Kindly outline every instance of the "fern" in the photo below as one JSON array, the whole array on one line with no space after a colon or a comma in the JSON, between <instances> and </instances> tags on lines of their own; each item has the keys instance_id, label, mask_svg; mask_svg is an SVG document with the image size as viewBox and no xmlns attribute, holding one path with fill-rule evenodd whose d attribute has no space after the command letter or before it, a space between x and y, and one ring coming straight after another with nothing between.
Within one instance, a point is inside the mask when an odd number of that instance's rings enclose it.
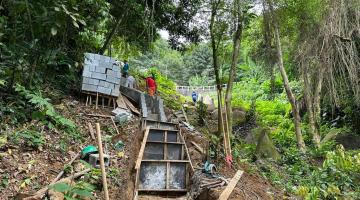
<instances>
[{"instance_id":1,"label":"fern","mask_svg":"<svg viewBox=\"0 0 360 200\"><path fill-rule=\"evenodd\" d=\"M70 135L75 138L79 138L79 132L76 125L70 120L64 117L58 113L56 111L52 104L51 105L50 100L51 99L42 97L41 92L37 93L24 89L26 88L20 85L18 83L15 87L15 91L19 92L22 95L28 100L28 102L35 106L35 108L39 111L36 111L32 113L32 117L41 121L45 122L51 128L52 128L54 124L56 128L63 129Z\"/></svg>"}]
</instances>

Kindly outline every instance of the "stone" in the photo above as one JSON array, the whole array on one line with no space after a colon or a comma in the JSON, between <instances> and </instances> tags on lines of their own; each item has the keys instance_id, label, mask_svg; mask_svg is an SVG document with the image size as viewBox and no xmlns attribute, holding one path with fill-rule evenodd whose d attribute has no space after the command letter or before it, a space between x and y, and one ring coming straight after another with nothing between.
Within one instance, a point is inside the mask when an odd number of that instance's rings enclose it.
<instances>
[{"instance_id":1,"label":"stone","mask_svg":"<svg viewBox=\"0 0 360 200\"><path fill-rule=\"evenodd\" d=\"M236 124L241 124L246 122L246 112L243 111L239 109L233 109L232 118L234 126Z\"/></svg>"},{"instance_id":2,"label":"stone","mask_svg":"<svg viewBox=\"0 0 360 200\"><path fill-rule=\"evenodd\" d=\"M252 144L256 144L256 146L255 155L259 158L268 158L276 160L279 160L281 157L274 144L272 140L269 136L270 130L266 128L256 128L258 129L253 129L253 130L245 139L246 142Z\"/></svg>"},{"instance_id":3,"label":"stone","mask_svg":"<svg viewBox=\"0 0 360 200\"><path fill-rule=\"evenodd\" d=\"M99 154L90 154L89 157L89 164L94 167L96 168L100 168L100 161ZM110 164L110 156L106 154L104 154L104 163L107 168Z\"/></svg>"},{"instance_id":4,"label":"stone","mask_svg":"<svg viewBox=\"0 0 360 200\"><path fill-rule=\"evenodd\" d=\"M93 72L91 76L93 78L101 80L106 80L107 76L106 78L106 74L99 73Z\"/></svg>"}]
</instances>

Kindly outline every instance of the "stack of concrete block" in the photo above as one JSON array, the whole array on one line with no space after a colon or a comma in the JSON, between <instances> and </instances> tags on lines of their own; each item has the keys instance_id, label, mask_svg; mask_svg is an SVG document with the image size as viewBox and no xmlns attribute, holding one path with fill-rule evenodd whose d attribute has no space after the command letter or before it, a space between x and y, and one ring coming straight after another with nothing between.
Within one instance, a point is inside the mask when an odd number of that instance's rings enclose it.
<instances>
[{"instance_id":1,"label":"stack of concrete block","mask_svg":"<svg viewBox=\"0 0 360 200\"><path fill-rule=\"evenodd\" d=\"M117 64L116 60L110 57L99 55L97 54L85 53L85 58L83 74L82 89L83 91L92 92L113 96L117 97L120 93L120 87L121 77L120 66L122 66L122 62Z\"/></svg>"}]
</instances>

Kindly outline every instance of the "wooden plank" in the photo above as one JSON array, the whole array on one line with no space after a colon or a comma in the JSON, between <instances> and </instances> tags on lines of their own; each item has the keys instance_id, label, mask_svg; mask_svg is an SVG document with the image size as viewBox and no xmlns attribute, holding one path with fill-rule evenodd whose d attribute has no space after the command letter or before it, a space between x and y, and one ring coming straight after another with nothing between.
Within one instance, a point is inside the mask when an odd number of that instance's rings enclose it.
<instances>
[{"instance_id":1,"label":"wooden plank","mask_svg":"<svg viewBox=\"0 0 360 200\"><path fill-rule=\"evenodd\" d=\"M122 95L120 93L116 101L118 107L122 108L127 110L128 109L125 102L124 103L124 99Z\"/></svg>"},{"instance_id":2,"label":"wooden plank","mask_svg":"<svg viewBox=\"0 0 360 200\"><path fill-rule=\"evenodd\" d=\"M142 160L142 162L156 162L161 163L165 162L176 163L187 163L190 161L188 160Z\"/></svg>"},{"instance_id":3,"label":"wooden plank","mask_svg":"<svg viewBox=\"0 0 360 200\"><path fill-rule=\"evenodd\" d=\"M187 192L187 189L138 189L138 191L142 191L155 192L168 192L166 191L175 192Z\"/></svg>"},{"instance_id":4,"label":"wooden plank","mask_svg":"<svg viewBox=\"0 0 360 200\"><path fill-rule=\"evenodd\" d=\"M183 106L181 106L183 114L187 123L189 123L186 113L184 110Z\"/></svg>"},{"instance_id":5,"label":"wooden plank","mask_svg":"<svg viewBox=\"0 0 360 200\"><path fill-rule=\"evenodd\" d=\"M140 115L140 113L138 109L134 107L134 105L126 98L124 98L124 101L125 103L132 112L138 115Z\"/></svg>"},{"instance_id":6,"label":"wooden plank","mask_svg":"<svg viewBox=\"0 0 360 200\"><path fill-rule=\"evenodd\" d=\"M120 134L120 133L116 124L114 120L114 117L110 117L113 125L118 135Z\"/></svg>"},{"instance_id":7,"label":"wooden plank","mask_svg":"<svg viewBox=\"0 0 360 200\"><path fill-rule=\"evenodd\" d=\"M98 147L100 163L102 178L103 187L105 196L105 200L109 200L109 193L107 184L106 173L104 161L103 149L102 144L101 138L100 125L99 123L96 123L96 130L98 143Z\"/></svg>"},{"instance_id":8,"label":"wooden plank","mask_svg":"<svg viewBox=\"0 0 360 200\"><path fill-rule=\"evenodd\" d=\"M191 161L191 157L190 157L186 143L182 135L181 130L181 128L179 134L179 135L184 143L185 150L190 164L192 172L194 172L194 168L193 165Z\"/></svg>"},{"instance_id":9,"label":"wooden plank","mask_svg":"<svg viewBox=\"0 0 360 200\"><path fill-rule=\"evenodd\" d=\"M93 127L91 123L89 121L88 125L89 131L92 139L95 140L95 136Z\"/></svg>"},{"instance_id":10,"label":"wooden plank","mask_svg":"<svg viewBox=\"0 0 360 200\"><path fill-rule=\"evenodd\" d=\"M198 150L200 153L205 154L205 152L202 147L201 147L197 144L195 142L191 141L191 144L195 146L196 150Z\"/></svg>"},{"instance_id":11,"label":"wooden plank","mask_svg":"<svg viewBox=\"0 0 360 200\"><path fill-rule=\"evenodd\" d=\"M147 143L152 143L167 144L176 144L181 145L185 143L177 142L168 142L154 141L147 141Z\"/></svg>"},{"instance_id":12,"label":"wooden plank","mask_svg":"<svg viewBox=\"0 0 360 200\"><path fill-rule=\"evenodd\" d=\"M219 200L227 200L232 192L236 186L236 185L241 177L243 173L243 171L242 170L238 170L225 189L221 194L218 199Z\"/></svg>"},{"instance_id":13,"label":"wooden plank","mask_svg":"<svg viewBox=\"0 0 360 200\"><path fill-rule=\"evenodd\" d=\"M143 156L143 155L145 148L146 142L148 137L149 131L149 127L148 127L145 132L141 146L138 157L136 163L135 168L137 171L140 167Z\"/></svg>"}]
</instances>

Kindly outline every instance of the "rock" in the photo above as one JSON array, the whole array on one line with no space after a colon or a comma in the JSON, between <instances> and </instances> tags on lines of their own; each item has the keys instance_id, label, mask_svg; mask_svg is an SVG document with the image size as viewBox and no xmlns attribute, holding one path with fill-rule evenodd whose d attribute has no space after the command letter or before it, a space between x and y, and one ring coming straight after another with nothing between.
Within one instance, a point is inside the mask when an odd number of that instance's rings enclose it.
<instances>
[{"instance_id":1,"label":"rock","mask_svg":"<svg viewBox=\"0 0 360 200\"><path fill-rule=\"evenodd\" d=\"M233 122L234 126L236 124L241 124L245 122L246 122L246 112L245 112L240 109L234 109L232 115ZM211 117L213 120L217 120L218 118L218 109L217 109L212 112L211 113ZM224 118L226 112L224 108L222 111Z\"/></svg>"},{"instance_id":2,"label":"rock","mask_svg":"<svg viewBox=\"0 0 360 200\"><path fill-rule=\"evenodd\" d=\"M233 125L237 124L241 124L246 122L246 112L242 110L238 109L233 109L232 118L233 116Z\"/></svg>"},{"instance_id":3,"label":"rock","mask_svg":"<svg viewBox=\"0 0 360 200\"><path fill-rule=\"evenodd\" d=\"M269 129L261 128L257 128L252 131L245 139L246 142L252 144L256 144L256 148L255 153L258 158L270 158L276 160L280 159L280 155L277 150L268 134L269 134Z\"/></svg>"}]
</instances>

